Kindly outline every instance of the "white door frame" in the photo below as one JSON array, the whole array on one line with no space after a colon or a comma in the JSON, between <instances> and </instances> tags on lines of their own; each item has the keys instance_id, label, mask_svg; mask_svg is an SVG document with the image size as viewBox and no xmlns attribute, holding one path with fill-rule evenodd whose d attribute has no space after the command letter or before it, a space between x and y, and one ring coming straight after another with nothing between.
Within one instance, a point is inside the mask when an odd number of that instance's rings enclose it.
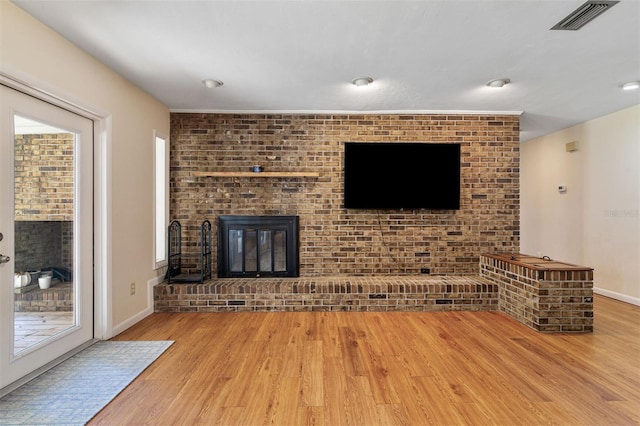
<instances>
[{"instance_id":1,"label":"white door frame","mask_svg":"<svg viewBox=\"0 0 640 426\"><path fill-rule=\"evenodd\" d=\"M112 118L110 113L86 107L76 102L70 102L62 95L53 93L40 87L35 83L18 80L0 72L0 83L17 90L90 119L94 121L94 295L94 339L106 340L113 337L112 301L111 281L112 249L111 233L112 221L111 171L112 157L111 145L112 125Z\"/></svg>"}]
</instances>

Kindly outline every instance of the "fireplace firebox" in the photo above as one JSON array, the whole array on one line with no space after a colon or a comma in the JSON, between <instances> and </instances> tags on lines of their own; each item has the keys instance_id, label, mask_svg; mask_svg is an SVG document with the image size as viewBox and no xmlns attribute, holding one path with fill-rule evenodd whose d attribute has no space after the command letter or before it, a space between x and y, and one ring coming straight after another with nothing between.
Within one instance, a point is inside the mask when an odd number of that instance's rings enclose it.
<instances>
[{"instance_id":1,"label":"fireplace firebox","mask_svg":"<svg viewBox=\"0 0 640 426\"><path fill-rule=\"evenodd\" d=\"M222 278L239 277L299 277L298 229L298 216L240 216L226 215L218 217L218 277Z\"/></svg>"}]
</instances>

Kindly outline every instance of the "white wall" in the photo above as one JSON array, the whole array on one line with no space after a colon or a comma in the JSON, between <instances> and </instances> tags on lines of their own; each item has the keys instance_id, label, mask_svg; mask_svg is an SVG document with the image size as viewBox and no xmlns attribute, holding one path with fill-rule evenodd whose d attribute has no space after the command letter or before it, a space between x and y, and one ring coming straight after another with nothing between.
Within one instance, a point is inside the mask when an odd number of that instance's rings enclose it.
<instances>
[{"instance_id":1,"label":"white wall","mask_svg":"<svg viewBox=\"0 0 640 426\"><path fill-rule=\"evenodd\" d=\"M36 20L8 1L0 0L0 73L24 82L29 86L39 88L97 113L107 125L106 140L110 149L106 172L110 175L111 218L106 234L111 240L109 279L107 284L111 291L110 321L117 333L151 311L148 282L154 282L162 272L153 269L153 129L169 136L169 111L165 106ZM130 295L129 288L131 282L136 282L136 295Z\"/></svg>"},{"instance_id":2,"label":"white wall","mask_svg":"<svg viewBox=\"0 0 640 426\"><path fill-rule=\"evenodd\" d=\"M594 268L594 285L598 293L640 305L640 104L633 107L521 144L521 252L534 255L547 255L551 258ZM566 153L565 144L577 140L579 150ZM567 185L567 194L560 194L557 189L558 185Z\"/></svg>"}]
</instances>

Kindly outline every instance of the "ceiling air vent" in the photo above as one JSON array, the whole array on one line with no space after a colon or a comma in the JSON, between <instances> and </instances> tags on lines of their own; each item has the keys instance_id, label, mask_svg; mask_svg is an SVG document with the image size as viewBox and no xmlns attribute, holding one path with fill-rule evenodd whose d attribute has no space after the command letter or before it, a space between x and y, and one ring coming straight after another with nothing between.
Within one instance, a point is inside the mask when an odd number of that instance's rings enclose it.
<instances>
[{"instance_id":1,"label":"ceiling air vent","mask_svg":"<svg viewBox=\"0 0 640 426\"><path fill-rule=\"evenodd\" d=\"M620 1L593 1L589 0L583 4L574 11L551 28L551 30L577 30L619 2Z\"/></svg>"}]
</instances>

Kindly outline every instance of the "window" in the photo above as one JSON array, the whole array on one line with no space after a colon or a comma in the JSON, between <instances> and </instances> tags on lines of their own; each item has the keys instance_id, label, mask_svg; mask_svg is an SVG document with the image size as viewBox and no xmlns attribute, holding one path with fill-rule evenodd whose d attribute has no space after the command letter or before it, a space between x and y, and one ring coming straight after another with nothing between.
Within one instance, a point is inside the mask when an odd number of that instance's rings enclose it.
<instances>
[{"instance_id":1,"label":"window","mask_svg":"<svg viewBox=\"0 0 640 426\"><path fill-rule=\"evenodd\" d=\"M169 186L168 181L168 145L166 139L154 131L154 154L155 162L154 167L155 193L154 197L155 209L154 225L155 229L154 235L155 269L159 268L167 264L167 245L168 207L168 190Z\"/></svg>"}]
</instances>

